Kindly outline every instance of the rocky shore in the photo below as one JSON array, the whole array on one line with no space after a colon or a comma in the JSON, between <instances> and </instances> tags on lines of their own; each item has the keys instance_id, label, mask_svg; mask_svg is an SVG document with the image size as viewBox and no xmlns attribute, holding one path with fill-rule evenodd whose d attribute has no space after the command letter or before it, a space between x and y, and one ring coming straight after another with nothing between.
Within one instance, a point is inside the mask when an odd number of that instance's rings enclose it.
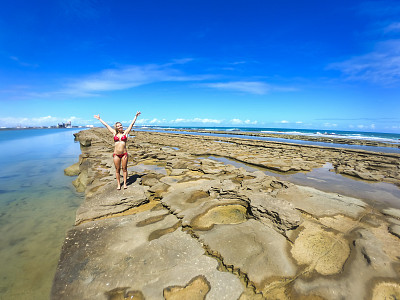
<instances>
[{"instance_id":1,"label":"rocky shore","mask_svg":"<svg viewBox=\"0 0 400 300\"><path fill-rule=\"evenodd\" d=\"M328 299L400 299L400 210L389 207L378 207L363 200L292 184L267 175L261 171L251 172L207 158L211 155L224 157L270 170L282 172L307 172L328 162L332 164L335 172L363 180L388 182L400 186L400 155L232 138L206 137L158 132L135 132L135 138L128 140L128 190L117 191L111 154L113 150L112 138L106 129L96 128L79 132L75 137L80 141L82 153L77 164L65 170L67 175L78 175L74 183L77 190L85 193L85 200L77 212L75 225L67 234L61 253L51 295L52 299Z\"/></svg>"},{"instance_id":2,"label":"rocky shore","mask_svg":"<svg viewBox=\"0 0 400 300\"><path fill-rule=\"evenodd\" d=\"M245 132L239 131L226 131L216 130L196 129L198 130L190 129L173 129L169 128L168 131L195 132L214 134L234 135L251 136L260 137L275 138L293 140L299 140L315 142L331 143L338 144L359 145L366 146L383 147L387 147L400 148L400 141L397 143L392 143L361 139L352 138L352 139L347 138L343 138L333 135L331 137L325 136L312 136L302 135L284 134L280 134L260 132L253 132L249 131Z\"/></svg>"}]
</instances>

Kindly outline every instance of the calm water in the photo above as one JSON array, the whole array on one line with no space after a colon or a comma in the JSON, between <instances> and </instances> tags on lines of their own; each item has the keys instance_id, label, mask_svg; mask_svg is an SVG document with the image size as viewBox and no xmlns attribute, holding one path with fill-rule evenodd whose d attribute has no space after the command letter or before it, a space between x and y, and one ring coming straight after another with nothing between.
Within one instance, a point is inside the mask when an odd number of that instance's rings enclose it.
<instances>
[{"instance_id":1,"label":"calm water","mask_svg":"<svg viewBox=\"0 0 400 300\"><path fill-rule=\"evenodd\" d=\"M364 200L371 205L378 208L382 208L391 207L400 209L400 188L394 184L382 182L375 182L359 180L346 176L332 172L333 168L332 164L327 163L321 168L316 168L311 171L306 173L300 172L292 174L285 174L272 171L268 171L264 168L252 166L247 164L222 157L209 156L207 158L219 161L225 164L230 164L238 168L242 167L248 171L253 172L257 170L261 170L267 175L291 182L298 185L313 187L319 190L331 193L335 193Z\"/></svg>"},{"instance_id":2,"label":"calm water","mask_svg":"<svg viewBox=\"0 0 400 300\"><path fill-rule=\"evenodd\" d=\"M171 127L167 128L163 127L152 127L152 130L147 127L139 127L134 130L143 131L151 130L177 134L186 134L206 136L228 137L270 141L308 145L314 145L326 147L333 147L389 153L400 153L400 134L394 133L378 133L354 131L342 131L322 130L300 129L265 128L243 128L215 127L211 128L201 127ZM358 145L350 145L339 143L329 142L320 142L303 140L287 139L283 137L288 134L292 135L316 137L326 137L330 138L334 141L337 138L354 139L372 141L383 142L396 145L398 147L381 147ZM269 133L282 135L282 138L276 137L266 137L246 135L246 134L260 133ZM194 132L184 131L186 129L195 130L206 130L212 132ZM225 134L211 133L214 131L223 131L228 132ZM179 129L183 131L173 131L168 129Z\"/></svg>"},{"instance_id":3,"label":"calm water","mask_svg":"<svg viewBox=\"0 0 400 300\"><path fill-rule=\"evenodd\" d=\"M77 208L83 200L83 196L75 192L71 183L74 178L65 176L62 170L77 161L80 153L79 143L74 143L73 133L79 131L72 129L32 129L30 130L0 130L0 137L0 299L48 299L61 248L66 232L74 223Z\"/></svg>"}]
</instances>

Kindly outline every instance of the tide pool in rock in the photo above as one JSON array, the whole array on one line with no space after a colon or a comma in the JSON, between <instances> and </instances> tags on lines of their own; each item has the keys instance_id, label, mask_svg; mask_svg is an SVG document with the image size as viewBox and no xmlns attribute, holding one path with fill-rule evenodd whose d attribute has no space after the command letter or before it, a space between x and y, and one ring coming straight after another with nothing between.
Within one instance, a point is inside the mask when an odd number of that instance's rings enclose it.
<instances>
[{"instance_id":1,"label":"tide pool in rock","mask_svg":"<svg viewBox=\"0 0 400 300\"><path fill-rule=\"evenodd\" d=\"M300 185L309 186L327 192L332 192L369 201L369 202L375 206L388 205L392 207L400 208L400 188L393 184L382 182L372 182L359 180L341 175L331 171L333 169L332 164L327 163L321 168L316 168L307 173L299 172L291 174L285 174L281 172L274 172L268 171L262 168L256 167L229 159L222 157L209 156L207 158L211 159L240 168L241 167L249 171L263 170L265 174Z\"/></svg>"},{"instance_id":2,"label":"tide pool in rock","mask_svg":"<svg viewBox=\"0 0 400 300\"><path fill-rule=\"evenodd\" d=\"M62 243L66 232L74 223L75 213L83 198L80 194L76 193L71 183L74 178L65 176L62 170L77 161L80 151L79 144L74 142L75 129L28 129L24 130L4 130L0 131L0 265L0 299L48 299Z\"/></svg>"}]
</instances>

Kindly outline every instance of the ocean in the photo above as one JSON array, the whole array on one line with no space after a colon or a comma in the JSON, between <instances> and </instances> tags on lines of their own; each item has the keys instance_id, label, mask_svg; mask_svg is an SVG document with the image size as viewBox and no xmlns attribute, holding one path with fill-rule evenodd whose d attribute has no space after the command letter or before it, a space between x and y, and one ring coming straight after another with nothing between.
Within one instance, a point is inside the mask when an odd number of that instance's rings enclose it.
<instances>
[{"instance_id":1,"label":"ocean","mask_svg":"<svg viewBox=\"0 0 400 300\"><path fill-rule=\"evenodd\" d=\"M80 150L79 143L74 143L73 133L79 131L75 129L27 129L25 130L0 130L0 299L48 299L60 252L66 233L74 224L76 211L83 199L83 195L77 193L72 185L73 178L64 175L63 170L70 165L78 161Z\"/></svg>"},{"instance_id":2,"label":"ocean","mask_svg":"<svg viewBox=\"0 0 400 300\"><path fill-rule=\"evenodd\" d=\"M210 135L224 137L235 137L253 139L272 141L298 143L296 144L313 145L366 150L378 152L395 153L400 153L400 134L394 133L380 133L374 132L352 131L305 129L264 128L234 127L177 127L155 126L148 126L144 127L138 127L134 130L148 130L163 131L173 133L188 133L198 135ZM285 135L294 135L316 137L327 137L333 139L337 138L338 139L342 138L381 142L391 144L398 147L379 147L359 145L348 145L340 143L333 143L299 140L284 138ZM282 138L276 137L264 137L250 136L254 133L261 133L282 135ZM185 130L202 130L211 132L216 131L224 131L227 133L221 134L216 133L190 132L185 132ZM182 131L172 131L177 129Z\"/></svg>"},{"instance_id":3,"label":"ocean","mask_svg":"<svg viewBox=\"0 0 400 300\"><path fill-rule=\"evenodd\" d=\"M357 139L376 141L384 142L387 143L400 144L400 134L396 133L385 133L373 132L353 131L328 130L320 129L322 130L314 129L298 129L276 128L260 128L238 127L184 127L150 126L146 126L149 128L160 129L164 130L173 129L179 129L216 131L225 131L233 133L237 132L246 133L246 132L251 133L257 132L266 133L288 135L300 135L318 137L340 138Z\"/></svg>"}]
</instances>

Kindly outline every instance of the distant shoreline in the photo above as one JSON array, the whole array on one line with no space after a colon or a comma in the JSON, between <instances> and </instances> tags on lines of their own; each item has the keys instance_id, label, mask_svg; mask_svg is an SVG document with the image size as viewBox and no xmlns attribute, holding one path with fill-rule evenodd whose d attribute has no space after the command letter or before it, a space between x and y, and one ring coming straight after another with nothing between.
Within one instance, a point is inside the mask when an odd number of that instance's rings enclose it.
<instances>
[{"instance_id":1,"label":"distant shoreline","mask_svg":"<svg viewBox=\"0 0 400 300\"><path fill-rule=\"evenodd\" d=\"M41 129L85 129L94 128L92 127L88 127L72 126L74 127L67 128L49 127L30 127L18 128L14 127L8 128L0 128L0 131L11 130L24 130Z\"/></svg>"},{"instance_id":2,"label":"distant shoreline","mask_svg":"<svg viewBox=\"0 0 400 300\"><path fill-rule=\"evenodd\" d=\"M192 133L196 133L214 135L234 135L242 137L250 137L271 138L298 141L302 141L317 142L329 144L354 145L369 147L381 147L400 148L400 143L390 143L371 140L367 140L351 138L334 137L314 136L300 135L290 134L272 133L241 131L229 131L217 130L195 129L190 129L170 128L166 129L160 128L145 128L144 130L166 132L170 131L173 132ZM139 129L138 127L138 132L144 128Z\"/></svg>"},{"instance_id":3,"label":"distant shoreline","mask_svg":"<svg viewBox=\"0 0 400 300\"><path fill-rule=\"evenodd\" d=\"M277 131L276 133L272 132L256 131L255 128L248 128L253 130L246 131L242 130L228 130L224 127L216 127L212 129L197 127L178 127L174 128L141 126L135 126L133 130L143 131L176 132L186 134L196 133L201 134L213 135L236 136L240 138L252 137L278 139L295 141L306 141L316 143L343 145L350 145L366 147L380 147L400 149L400 141L394 140L391 142L382 141L371 139L358 138L335 135L328 136L324 135L319 136L302 134L295 134ZM0 131L15 130L49 129L79 129L83 130L93 128L101 128L101 126L92 126L88 127L84 126L74 126L70 128L44 127L8 128L0 128ZM376 133L377 135L382 134L390 134L388 133ZM296 131L301 129L292 129Z\"/></svg>"}]
</instances>

